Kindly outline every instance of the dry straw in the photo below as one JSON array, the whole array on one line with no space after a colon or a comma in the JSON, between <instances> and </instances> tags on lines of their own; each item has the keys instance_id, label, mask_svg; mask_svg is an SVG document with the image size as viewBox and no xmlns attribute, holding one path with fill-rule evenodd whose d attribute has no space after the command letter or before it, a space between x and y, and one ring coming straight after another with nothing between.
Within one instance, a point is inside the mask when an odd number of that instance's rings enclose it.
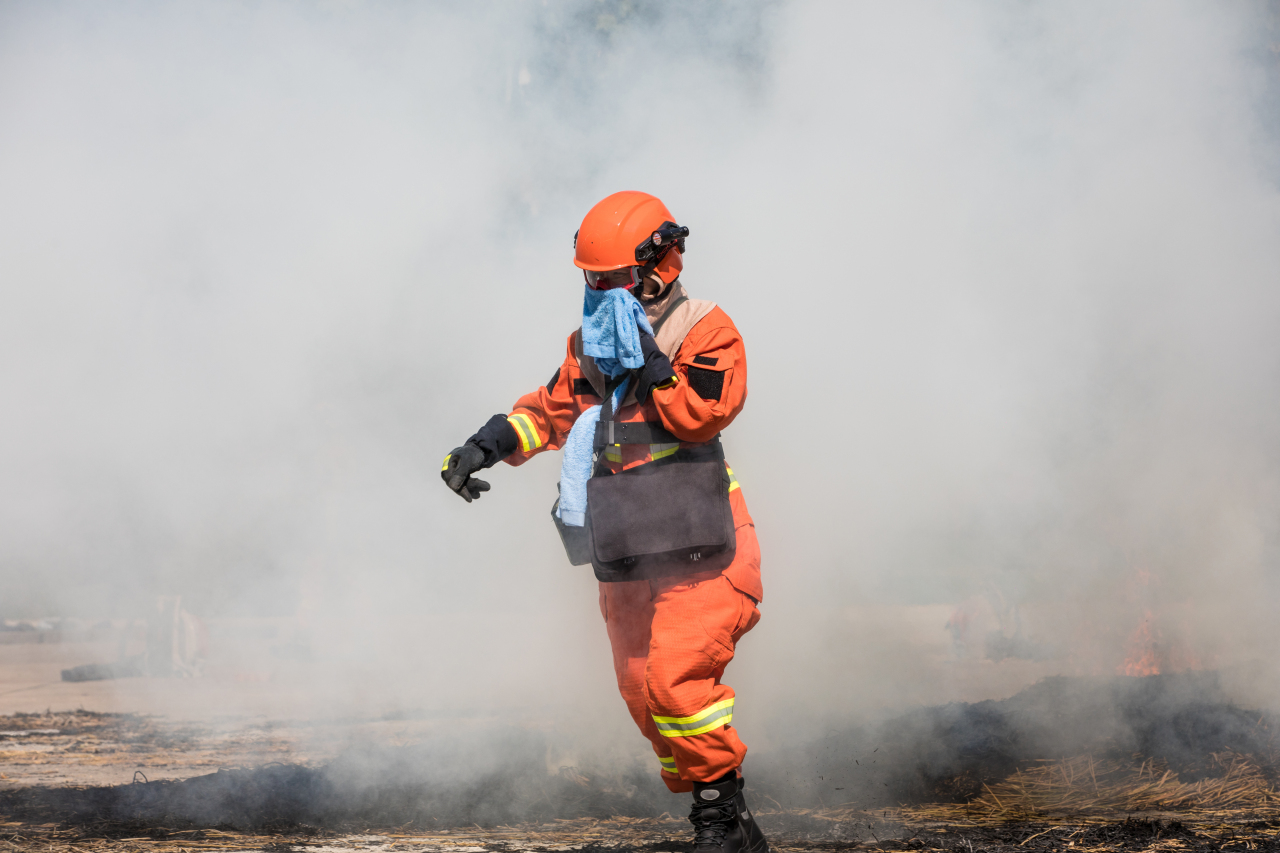
<instances>
[{"instance_id":1,"label":"dry straw","mask_svg":"<svg viewBox=\"0 0 1280 853\"><path fill-rule=\"evenodd\" d=\"M1128 814L1139 812L1173 812L1203 816L1245 813L1262 817L1280 817L1280 796L1256 763L1243 755L1221 753L1213 755L1213 777L1185 783L1163 763L1150 759L1129 761L1082 756L1060 761L1042 762L989 786L975 799L965 804L933 804L902 809L902 818L916 821L974 821L980 823L1044 819L1069 815Z\"/></svg>"}]
</instances>

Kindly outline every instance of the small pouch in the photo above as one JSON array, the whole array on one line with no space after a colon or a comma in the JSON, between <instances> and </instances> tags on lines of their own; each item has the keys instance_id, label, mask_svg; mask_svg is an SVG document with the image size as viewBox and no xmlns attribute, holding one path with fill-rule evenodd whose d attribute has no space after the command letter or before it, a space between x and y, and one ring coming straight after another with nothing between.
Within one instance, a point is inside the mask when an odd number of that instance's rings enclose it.
<instances>
[{"instance_id":1,"label":"small pouch","mask_svg":"<svg viewBox=\"0 0 1280 853\"><path fill-rule=\"evenodd\" d=\"M551 515L565 551L571 565L584 565L592 562L590 520L588 515L584 526L572 526L564 524L558 515L559 497L551 508Z\"/></svg>"}]
</instances>

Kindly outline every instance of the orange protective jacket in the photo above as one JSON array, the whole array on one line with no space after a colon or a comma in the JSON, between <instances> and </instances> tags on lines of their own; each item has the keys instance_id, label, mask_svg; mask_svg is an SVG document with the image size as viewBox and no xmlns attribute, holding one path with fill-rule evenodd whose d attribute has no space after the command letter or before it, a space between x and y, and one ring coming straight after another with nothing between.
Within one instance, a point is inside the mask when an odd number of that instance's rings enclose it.
<instances>
[{"instance_id":1,"label":"orange protective jacket","mask_svg":"<svg viewBox=\"0 0 1280 853\"><path fill-rule=\"evenodd\" d=\"M747 397L747 365L742 337L730 318L718 307L713 307L683 338L675 355L667 353L678 378L674 385L653 390L645 403L624 405L615 416L617 422L658 421L680 440L680 447L696 447L715 439L740 413ZM548 384L519 398L508 419L516 429L521 446L504 461L518 466L540 452L562 447L579 415L586 409L603 402L585 374L576 351L578 331L568 337L565 359ZM676 445L624 445L605 447L606 465L614 472L640 465L675 451ZM753 559L737 559L723 572L733 586L759 602L762 598L758 555ZM736 526L754 525L731 469L730 497ZM718 399L705 399L699 391L718 385ZM690 372L703 372L691 383Z\"/></svg>"}]
</instances>

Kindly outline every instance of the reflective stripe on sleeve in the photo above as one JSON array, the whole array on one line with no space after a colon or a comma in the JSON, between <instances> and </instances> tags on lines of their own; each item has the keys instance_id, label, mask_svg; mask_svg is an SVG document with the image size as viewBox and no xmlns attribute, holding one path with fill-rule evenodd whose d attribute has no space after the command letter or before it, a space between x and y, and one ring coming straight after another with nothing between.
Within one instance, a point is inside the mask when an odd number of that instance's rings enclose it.
<instances>
[{"instance_id":1,"label":"reflective stripe on sleeve","mask_svg":"<svg viewBox=\"0 0 1280 853\"><path fill-rule=\"evenodd\" d=\"M653 716L655 723L661 735L665 737L682 737L702 734L732 722L734 699L730 698L713 704L691 716L678 718Z\"/></svg>"},{"instance_id":2,"label":"reflective stripe on sleeve","mask_svg":"<svg viewBox=\"0 0 1280 853\"><path fill-rule=\"evenodd\" d=\"M676 775L678 772L675 757L658 757L663 770Z\"/></svg>"},{"instance_id":3,"label":"reflective stripe on sleeve","mask_svg":"<svg viewBox=\"0 0 1280 853\"><path fill-rule=\"evenodd\" d=\"M739 488L739 484L735 475L731 468L726 465L726 468L728 472L730 480L730 484L728 490L731 493Z\"/></svg>"},{"instance_id":4,"label":"reflective stripe on sleeve","mask_svg":"<svg viewBox=\"0 0 1280 853\"><path fill-rule=\"evenodd\" d=\"M540 438L539 434L530 417L523 413L516 413L507 418L508 422L514 427L520 439L522 452L527 452L541 447L543 443Z\"/></svg>"}]
</instances>

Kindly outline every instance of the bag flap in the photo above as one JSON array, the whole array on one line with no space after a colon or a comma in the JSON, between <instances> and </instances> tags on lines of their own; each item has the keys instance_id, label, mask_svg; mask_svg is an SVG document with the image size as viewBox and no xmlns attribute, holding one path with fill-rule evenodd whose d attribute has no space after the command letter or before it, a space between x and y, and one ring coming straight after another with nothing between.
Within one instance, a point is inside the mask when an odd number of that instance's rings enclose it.
<instances>
[{"instance_id":1,"label":"bag flap","mask_svg":"<svg viewBox=\"0 0 1280 853\"><path fill-rule=\"evenodd\" d=\"M732 514L727 495L727 475L722 461L708 461L641 467L613 475L596 477L588 481L588 509L596 561L607 563L626 558L679 551L722 547L728 543L733 529L732 523L726 523L726 513Z\"/></svg>"}]
</instances>

